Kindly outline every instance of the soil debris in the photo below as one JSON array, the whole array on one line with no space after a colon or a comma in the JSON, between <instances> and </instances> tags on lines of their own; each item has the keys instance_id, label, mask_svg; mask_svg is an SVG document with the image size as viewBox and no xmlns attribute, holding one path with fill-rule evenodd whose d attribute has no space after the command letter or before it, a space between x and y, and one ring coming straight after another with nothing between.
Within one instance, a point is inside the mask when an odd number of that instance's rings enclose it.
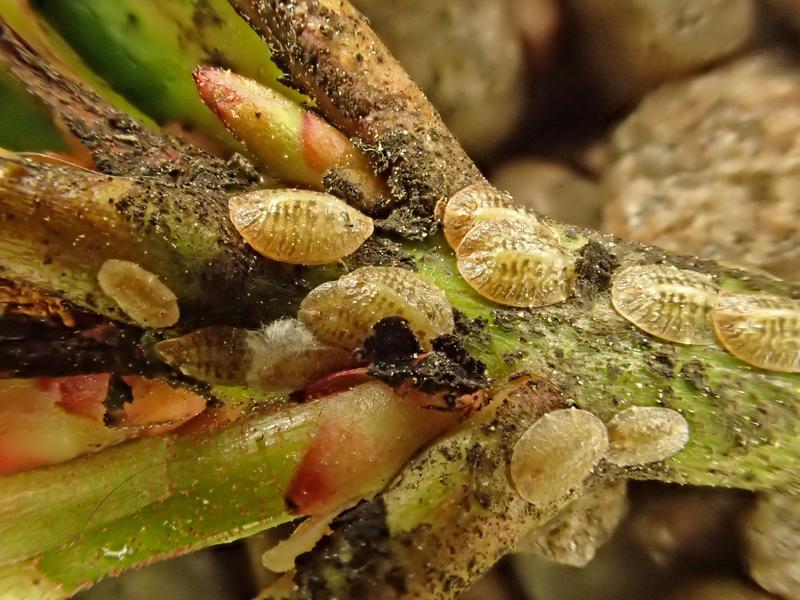
<instances>
[{"instance_id":1,"label":"soil debris","mask_svg":"<svg viewBox=\"0 0 800 600\"><path fill-rule=\"evenodd\" d=\"M471 356L457 336L448 334L437 337L432 342L433 351L420 356L421 347L405 319L398 317L387 317L375 324L373 332L364 343L364 357L372 362L367 373L393 387L408 382L416 389L427 394L444 393L444 399L449 409L455 407L458 396L475 392L488 386L485 364Z\"/></svg>"},{"instance_id":2,"label":"soil debris","mask_svg":"<svg viewBox=\"0 0 800 600\"><path fill-rule=\"evenodd\" d=\"M590 240L581 250L580 255L576 263L576 289L581 296L590 297L609 288L612 274L619 266L619 262L616 256L595 240Z\"/></svg>"},{"instance_id":3,"label":"soil debris","mask_svg":"<svg viewBox=\"0 0 800 600\"><path fill-rule=\"evenodd\" d=\"M413 271L417 271L417 265L413 258L404 252L402 245L385 237L373 235L353 253L343 259L344 264L349 271L368 266L395 267L403 268Z\"/></svg>"},{"instance_id":4,"label":"soil debris","mask_svg":"<svg viewBox=\"0 0 800 600\"><path fill-rule=\"evenodd\" d=\"M421 241L429 238L436 234L439 224L434 217L430 208L418 200L412 200L396 208L385 218L375 220L375 230L391 235L410 240Z\"/></svg>"}]
</instances>

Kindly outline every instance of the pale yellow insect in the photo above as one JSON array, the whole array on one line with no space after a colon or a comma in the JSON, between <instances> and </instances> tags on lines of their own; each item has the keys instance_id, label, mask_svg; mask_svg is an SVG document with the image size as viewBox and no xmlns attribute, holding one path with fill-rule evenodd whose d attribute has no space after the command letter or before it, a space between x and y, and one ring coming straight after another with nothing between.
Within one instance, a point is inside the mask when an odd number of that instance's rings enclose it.
<instances>
[{"instance_id":1,"label":"pale yellow insect","mask_svg":"<svg viewBox=\"0 0 800 600\"><path fill-rule=\"evenodd\" d=\"M453 313L445 295L440 289L416 273L396 267L363 267L344 276L337 281L325 283L313 290L302 302L297 316L321 341L350 349L358 347L371 332L372 326L383 317L398 316L407 319L412 330L426 349L430 349L430 343L433 338L454 331Z\"/></svg>"},{"instance_id":2,"label":"pale yellow insect","mask_svg":"<svg viewBox=\"0 0 800 600\"><path fill-rule=\"evenodd\" d=\"M574 261L554 239L542 235L533 227L524 221L503 219L478 224L472 228L460 244L457 253L457 267L464 280L481 295L500 304L522 307L540 307L564 301L571 291L574 278Z\"/></svg>"},{"instance_id":3,"label":"pale yellow insect","mask_svg":"<svg viewBox=\"0 0 800 600\"><path fill-rule=\"evenodd\" d=\"M511 480L519 495L536 506L544 507L580 486L607 452L609 444L606 428L602 422L590 412L577 409L562 409L547 413L525 431L515 446L511 456L510 471Z\"/></svg>"},{"instance_id":4,"label":"pale yellow insect","mask_svg":"<svg viewBox=\"0 0 800 600\"><path fill-rule=\"evenodd\" d=\"M110 259L104 262L97 274L98 283L103 292L115 301L122 310L133 322L144 327L161 328L174 325L180 318L179 306L175 295L156 275L129 261Z\"/></svg>"},{"instance_id":5,"label":"pale yellow insect","mask_svg":"<svg viewBox=\"0 0 800 600\"><path fill-rule=\"evenodd\" d=\"M679 452L685 445L689 438L688 424L681 414L673 410L660 407L631 407L615 415L608 424L610 447L607 461L620 466L627 466L643 464L664 460Z\"/></svg>"},{"instance_id":6,"label":"pale yellow insect","mask_svg":"<svg viewBox=\"0 0 800 600\"><path fill-rule=\"evenodd\" d=\"M643 331L660 338L679 343L701 345L713 343L714 337L710 322L710 315L719 291L709 275L665 265L632 266L616 274L612 279L611 298L613 306L620 315Z\"/></svg>"},{"instance_id":7,"label":"pale yellow insect","mask_svg":"<svg viewBox=\"0 0 800 600\"><path fill-rule=\"evenodd\" d=\"M337 197L324 193L295 189L257 190L232 197L228 201L231 221L248 244L265 257L281 262L310 265L334 262L352 253L368 239L374 230L372 220Z\"/></svg>"},{"instance_id":8,"label":"pale yellow insect","mask_svg":"<svg viewBox=\"0 0 800 600\"><path fill-rule=\"evenodd\" d=\"M763 294L724 292L719 295L717 303L712 313L712 321L717 337L725 349L738 358L752 365L769 370L788 372L800 372L800 300Z\"/></svg>"},{"instance_id":9,"label":"pale yellow insect","mask_svg":"<svg viewBox=\"0 0 800 600\"><path fill-rule=\"evenodd\" d=\"M503 192L486 182L479 182L462 189L441 205L437 206L437 211L443 223L445 237L452 248L457 249L465 236L477 224L501 219L524 221L544 237L554 237L554 233L532 213L524 208L515 204L513 199L508 193Z\"/></svg>"}]
</instances>

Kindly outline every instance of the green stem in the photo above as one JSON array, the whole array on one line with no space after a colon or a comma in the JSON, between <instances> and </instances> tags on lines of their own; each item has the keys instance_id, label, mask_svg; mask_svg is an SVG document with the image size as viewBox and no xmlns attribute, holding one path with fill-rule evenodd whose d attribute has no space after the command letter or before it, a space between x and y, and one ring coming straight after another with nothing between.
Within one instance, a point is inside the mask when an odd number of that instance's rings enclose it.
<instances>
[{"instance_id":1,"label":"green stem","mask_svg":"<svg viewBox=\"0 0 800 600\"><path fill-rule=\"evenodd\" d=\"M131 442L104 452L62 464L0 479L0 564L10 565L0 571L0 588L32 584L23 577L26 565L33 570L38 585L51 588L50 597L63 597L109 574L152 560L243 537L294 518L286 512L283 494L319 419L319 406L312 404L275 414L257 414L207 437L171 435ZM16 593L24 595L29 587L16 588Z\"/></svg>"},{"instance_id":2,"label":"green stem","mask_svg":"<svg viewBox=\"0 0 800 600\"><path fill-rule=\"evenodd\" d=\"M31 94L43 102L52 112L54 117L65 124L72 134L89 149L96 165L101 172L111 175L141 175L173 182L177 181L215 190L228 186L243 186L251 184L254 176L251 167L243 160L236 164L227 164L177 140L148 128L102 99L62 67L50 63L19 38L4 18L0 15L0 58L14 78Z\"/></svg>"},{"instance_id":3,"label":"green stem","mask_svg":"<svg viewBox=\"0 0 800 600\"><path fill-rule=\"evenodd\" d=\"M231 151L240 148L197 97L191 75L197 64L209 64L224 66L273 87L299 102L301 96L277 82L281 73L271 61L269 51L224 0L173 0L166 2L151 0L81 0L68 2L37 0L35 7L64 37L88 64L116 90L161 124L179 123L191 131L199 131L221 142Z\"/></svg>"},{"instance_id":4,"label":"green stem","mask_svg":"<svg viewBox=\"0 0 800 600\"><path fill-rule=\"evenodd\" d=\"M798 294L799 286L721 268L712 262L675 256L594 233L570 228L571 243L584 260L576 297L562 304L533 310L509 309L492 305L473 292L457 274L452 253L442 242L408 248L416 257L421 272L446 291L453 306L472 319L485 319L485 326L466 336L471 352L485 361L496 384L501 384L512 372L526 372L552 381L561 392L557 397L542 387L538 403L521 404L505 400L490 417L479 418L433 446L409 466L378 500L360 507L342 519L334 534L298 562L295 597L390 598L448 598L465 589L501 556L511 550L526 532L550 517L571 498L564 498L541 513L513 492L507 476L508 460L516 440L540 414L562 397L606 421L625 407L659 405L677 409L689 423L691 438L684 450L665 462L623 469L605 465L594 477L626 477L757 490L800 490L800 475L794 467L800 459L800 375L771 372L749 367L717 346L680 346L644 335L612 310L607 285L592 275L611 256L624 265L661 261L712 273L723 288L760 290L780 294Z\"/></svg>"},{"instance_id":5,"label":"green stem","mask_svg":"<svg viewBox=\"0 0 800 600\"><path fill-rule=\"evenodd\" d=\"M278 316L303 295L303 288L293 281L286 268L265 260L248 247L231 225L223 197L191 187L179 187L145 179L107 177L75 169L0 158L0 267L4 276L28 284L110 318L127 320L114 301L101 291L96 274L106 259L131 260L159 277L177 295L183 316L182 326L202 321L257 324L262 318Z\"/></svg>"},{"instance_id":6,"label":"green stem","mask_svg":"<svg viewBox=\"0 0 800 600\"><path fill-rule=\"evenodd\" d=\"M605 421L629 406L664 406L677 410L687 419L692 435L686 449L668 461L624 471L627 477L704 485L728 486L754 490L780 488L800 491L800 474L791 465L800 458L800 375L757 369L732 356L717 343L706 346L686 346L665 341L643 333L616 313L610 302L608 279L611 269L599 280L595 273L616 263L619 269L636 264L665 263L711 274L722 289L747 290L790 296L800 295L800 286L743 271L725 268L711 261L678 256L583 229L550 223L571 247L580 267L576 295L563 303L531 310L511 309L492 304L475 293L458 274L453 253L442 241L411 249L421 271L445 291L454 307L471 319L485 319L486 327L467 336L468 349L487 364L494 379L500 381L513 372L528 371L557 384L575 405L593 412Z\"/></svg>"}]
</instances>

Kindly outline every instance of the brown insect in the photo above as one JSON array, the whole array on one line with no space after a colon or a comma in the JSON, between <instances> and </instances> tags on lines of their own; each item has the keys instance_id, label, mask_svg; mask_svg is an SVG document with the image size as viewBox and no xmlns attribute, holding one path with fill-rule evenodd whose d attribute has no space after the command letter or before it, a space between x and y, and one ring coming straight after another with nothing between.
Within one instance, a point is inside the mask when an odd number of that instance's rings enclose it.
<instances>
[{"instance_id":1,"label":"brown insect","mask_svg":"<svg viewBox=\"0 0 800 600\"><path fill-rule=\"evenodd\" d=\"M323 344L313 336L306 326L294 319L284 319L267 324L258 330L219 326L206 327L183 336L162 341L155 345L155 350L162 360L186 375L208 383L226 385L249 385L266 390L297 389L322 374L352 366L353 362L351 354L343 349Z\"/></svg>"},{"instance_id":2,"label":"brown insect","mask_svg":"<svg viewBox=\"0 0 800 600\"><path fill-rule=\"evenodd\" d=\"M156 275L129 261L111 259L105 261L98 272L97 279L100 287L105 294L114 300L121 309L133 322L144 327L159 328L172 326L179 320L180 314L176 296Z\"/></svg>"},{"instance_id":3,"label":"brown insect","mask_svg":"<svg viewBox=\"0 0 800 600\"><path fill-rule=\"evenodd\" d=\"M644 464L664 460L679 452L685 445L689 438L688 424L681 414L674 410L660 407L631 407L615 415L608 424L610 450L606 460L620 466L626 466Z\"/></svg>"},{"instance_id":4,"label":"brown insect","mask_svg":"<svg viewBox=\"0 0 800 600\"><path fill-rule=\"evenodd\" d=\"M324 193L295 189L278 189L274 190L260 190L231 197L228 202L231 221L248 244L265 257L281 262L310 265L334 262L355 251L373 232L373 221L337 197Z\"/></svg>"},{"instance_id":5,"label":"brown insect","mask_svg":"<svg viewBox=\"0 0 800 600\"><path fill-rule=\"evenodd\" d=\"M462 189L443 203L437 205L437 213L444 226L445 237L452 248L457 249L465 236L477 224L501 219L510 220L518 220L526 223L543 236L554 238L554 233L532 213L524 208L515 204L513 198L507 193L499 190L486 182L479 182Z\"/></svg>"},{"instance_id":6,"label":"brown insect","mask_svg":"<svg viewBox=\"0 0 800 600\"><path fill-rule=\"evenodd\" d=\"M241 328L222 326L209 326L184 335L159 342L153 346L157 354L164 362L188 376L207 383L226 385L245 385L253 356L253 352L248 340L250 332Z\"/></svg>"},{"instance_id":7,"label":"brown insect","mask_svg":"<svg viewBox=\"0 0 800 600\"><path fill-rule=\"evenodd\" d=\"M725 349L738 358L754 366L775 371L792 372L800 372L800 300L763 294L728 292L724 292L720 294L711 316L717 337Z\"/></svg>"},{"instance_id":8,"label":"brown insect","mask_svg":"<svg viewBox=\"0 0 800 600\"><path fill-rule=\"evenodd\" d=\"M570 293L574 276L574 261L555 240L541 235L534 227L524 221L503 219L481 223L472 228L460 244L457 253L457 267L463 278L481 295L500 304L522 307L540 307L564 301Z\"/></svg>"},{"instance_id":9,"label":"brown insect","mask_svg":"<svg viewBox=\"0 0 800 600\"><path fill-rule=\"evenodd\" d=\"M547 413L525 431L513 449L510 466L511 479L516 490L523 498L535 505L543 507L579 487L607 452L609 443L606 429L602 421L588 411L576 409L562 409Z\"/></svg>"},{"instance_id":10,"label":"brown insect","mask_svg":"<svg viewBox=\"0 0 800 600\"><path fill-rule=\"evenodd\" d=\"M314 289L302 302L297 317L307 325L316 336L324 342L348 349L357 348L371 332L372 326L381 319L388 316L399 316L408 320L411 328L424 348L431 349L430 342L434 337L454 331L453 312L444 293L434 285L416 273L396 267L362 267L333 282L327 282Z\"/></svg>"},{"instance_id":11,"label":"brown insect","mask_svg":"<svg viewBox=\"0 0 800 600\"><path fill-rule=\"evenodd\" d=\"M612 280L611 299L613 306L620 315L640 329L654 336L674 342L699 345L714 343L714 338L710 322L710 315L719 291L709 275L665 265L646 265L629 267L616 274Z\"/></svg>"}]
</instances>

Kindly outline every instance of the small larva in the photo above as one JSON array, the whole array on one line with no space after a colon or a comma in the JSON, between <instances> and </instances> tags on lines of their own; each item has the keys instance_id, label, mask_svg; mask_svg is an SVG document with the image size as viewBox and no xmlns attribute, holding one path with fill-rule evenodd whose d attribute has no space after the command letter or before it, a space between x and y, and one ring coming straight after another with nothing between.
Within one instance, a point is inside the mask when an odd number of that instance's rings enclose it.
<instances>
[{"instance_id":1,"label":"small larva","mask_svg":"<svg viewBox=\"0 0 800 600\"><path fill-rule=\"evenodd\" d=\"M333 282L324 283L311 291L301 303L297 317L323 342L349 349L357 348L371 332L372 326L384 317L399 316L407 319L411 328L424 348L429 349L431 340L440 335L452 332L454 328L453 313L445 295L441 290L414 272L395 267L362 267Z\"/></svg>"},{"instance_id":2,"label":"small larva","mask_svg":"<svg viewBox=\"0 0 800 600\"><path fill-rule=\"evenodd\" d=\"M223 385L241 385L245 383L252 359L252 351L248 342L250 332L244 329L224 326L209 326L182 336L161 341L154 345L155 352L164 362L188 376L204 382Z\"/></svg>"},{"instance_id":3,"label":"small larva","mask_svg":"<svg viewBox=\"0 0 800 600\"><path fill-rule=\"evenodd\" d=\"M159 328L172 326L179 320L180 314L177 299L174 293L152 273L135 263L123 260L109 259L104 262L97 274L98 283L103 292L115 301L122 310L133 322L144 327Z\"/></svg>"},{"instance_id":4,"label":"small larva","mask_svg":"<svg viewBox=\"0 0 800 600\"><path fill-rule=\"evenodd\" d=\"M511 480L519 495L536 506L544 507L582 484L608 450L609 443L606 429L602 421L590 412L573 408L556 410L546 414L525 431L515 446L511 456L510 471Z\"/></svg>"},{"instance_id":5,"label":"small larva","mask_svg":"<svg viewBox=\"0 0 800 600\"><path fill-rule=\"evenodd\" d=\"M709 275L665 265L631 266L615 275L612 280L611 299L613 306L620 315L640 329L652 335L669 341L686 344L703 345L713 343L714 339L710 323L710 314L718 294L718 290Z\"/></svg>"},{"instance_id":6,"label":"small larva","mask_svg":"<svg viewBox=\"0 0 800 600\"><path fill-rule=\"evenodd\" d=\"M352 366L353 360L351 354L343 349L323 344L312 335L305 325L294 319L284 319L267 324L258 330L219 326L206 327L183 336L162 341L155 345L155 351L163 361L186 375L208 383L224 385L250 385L265 390L295 389L323 374Z\"/></svg>"},{"instance_id":7,"label":"small larva","mask_svg":"<svg viewBox=\"0 0 800 600\"><path fill-rule=\"evenodd\" d=\"M481 223L472 228L462 241L457 252L457 267L464 280L481 295L501 304L519 307L540 307L564 301L570 293L574 276L574 261L555 240L542 236L529 224L523 221L503 219Z\"/></svg>"},{"instance_id":8,"label":"small larva","mask_svg":"<svg viewBox=\"0 0 800 600\"><path fill-rule=\"evenodd\" d=\"M715 333L725 349L738 358L752 365L769 370L788 372L800 372L800 300L796 300L772 295L747 293L724 292L720 294L711 316Z\"/></svg>"},{"instance_id":9,"label":"small larva","mask_svg":"<svg viewBox=\"0 0 800 600\"><path fill-rule=\"evenodd\" d=\"M532 213L514 203L513 199L508 193L503 192L486 182L479 182L462 189L447 200L443 207L438 208L443 224L445 237L452 248L457 249L465 236L477 224L501 219L522 221L528 224L544 237L554 237L554 233Z\"/></svg>"},{"instance_id":10,"label":"small larva","mask_svg":"<svg viewBox=\"0 0 800 600\"><path fill-rule=\"evenodd\" d=\"M688 424L681 414L674 410L658 407L631 407L615 415L608 424L610 447L607 461L620 466L639 465L664 460L679 452L685 445L689 438Z\"/></svg>"},{"instance_id":11,"label":"small larva","mask_svg":"<svg viewBox=\"0 0 800 600\"><path fill-rule=\"evenodd\" d=\"M295 264L314 265L334 262L355 251L373 232L373 221L337 197L324 193L295 189L277 189L273 190L259 190L231 197L229 201L229 212L231 221L247 243L263 256L277 261Z\"/></svg>"}]
</instances>

